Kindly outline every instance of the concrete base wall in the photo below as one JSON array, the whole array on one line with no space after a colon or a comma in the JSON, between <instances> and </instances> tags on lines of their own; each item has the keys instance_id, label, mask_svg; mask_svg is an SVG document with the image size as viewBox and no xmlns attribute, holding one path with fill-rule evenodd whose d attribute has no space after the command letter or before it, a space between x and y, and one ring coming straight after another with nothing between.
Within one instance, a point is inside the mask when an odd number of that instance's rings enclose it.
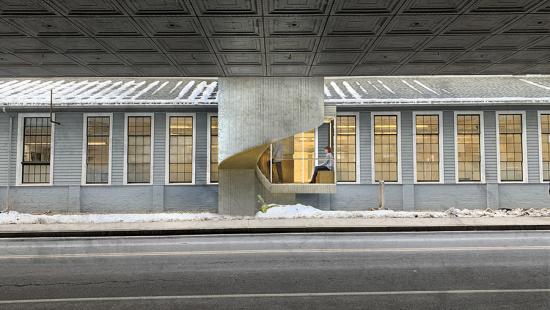
<instances>
[{"instance_id":1,"label":"concrete base wall","mask_svg":"<svg viewBox=\"0 0 550 310\"><path fill-rule=\"evenodd\" d=\"M135 213L181 211L200 211L217 212L217 186L206 185L200 186L108 186L104 187L96 186L64 186L42 187L11 187L10 192L10 210L22 212L44 212L48 211L62 213ZM2 210L7 209L6 198L6 187L1 187L0 192L0 200L2 204Z\"/></svg>"},{"instance_id":2,"label":"concrete base wall","mask_svg":"<svg viewBox=\"0 0 550 310\"><path fill-rule=\"evenodd\" d=\"M100 213L113 213L128 212L132 213L185 211L194 212L199 211L218 212L218 185L195 185L190 186L83 186L23 187L11 187L10 192L10 210L25 212L44 212L49 211L63 213L87 212ZM550 197L547 184L472 184L450 185L442 184L424 185L420 184L412 185L413 192L413 201L403 201L410 195L405 185L387 184L385 188L385 207L394 210L445 210L449 208L491 209L502 208L550 208ZM338 185L336 194L298 194L274 195L263 191L261 185L245 171L246 176L238 175L241 184L247 188L247 195L240 198L231 193L231 206L241 215L253 215L256 211L258 194L262 195L266 202L284 204L300 203L324 210L366 210L378 207L378 185ZM7 187L0 187L1 211L7 208Z\"/></svg>"},{"instance_id":3,"label":"concrete base wall","mask_svg":"<svg viewBox=\"0 0 550 310\"><path fill-rule=\"evenodd\" d=\"M425 185L419 184L411 185L413 192L411 201L404 201L411 195L405 185L385 184L385 207L394 210L446 210L450 208L468 209L503 208L550 208L550 196L548 192L548 185L544 184L467 184L453 185L439 184ZM310 205L323 210L366 210L378 207L379 196L378 185L338 185L336 194L298 194L295 200L299 203Z\"/></svg>"}]
</instances>

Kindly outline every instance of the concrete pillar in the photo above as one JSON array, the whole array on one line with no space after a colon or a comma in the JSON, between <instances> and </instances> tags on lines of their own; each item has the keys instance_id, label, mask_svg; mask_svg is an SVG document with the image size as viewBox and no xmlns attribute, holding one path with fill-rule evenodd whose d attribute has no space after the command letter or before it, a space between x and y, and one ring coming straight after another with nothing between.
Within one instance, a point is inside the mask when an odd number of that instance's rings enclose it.
<instances>
[{"instance_id":1,"label":"concrete pillar","mask_svg":"<svg viewBox=\"0 0 550 310\"><path fill-rule=\"evenodd\" d=\"M219 198L218 202L219 206L219 211L221 214L240 215L240 216L251 215L256 211L256 175L254 169L219 169Z\"/></svg>"},{"instance_id":2,"label":"concrete pillar","mask_svg":"<svg viewBox=\"0 0 550 310\"><path fill-rule=\"evenodd\" d=\"M256 209L257 181L255 171L258 158L271 142L318 127L323 122L324 114L323 78L295 77L231 77L219 79L220 92L218 110L219 138L219 211L224 214L239 215L253 215Z\"/></svg>"}]
</instances>

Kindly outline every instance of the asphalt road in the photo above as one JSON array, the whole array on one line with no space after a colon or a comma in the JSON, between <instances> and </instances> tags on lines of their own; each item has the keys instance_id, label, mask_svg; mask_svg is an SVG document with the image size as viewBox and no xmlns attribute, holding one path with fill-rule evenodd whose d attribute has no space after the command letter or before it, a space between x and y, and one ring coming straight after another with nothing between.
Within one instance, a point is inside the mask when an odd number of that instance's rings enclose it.
<instances>
[{"instance_id":1,"label":"asphalt road","mask_svg":"<svg viewBox=\"0 0 550 310\"><path fill-rule=\"evenodd\" d=\"M34 238L0 239L0 309L262 309L423 309L523 309L550 309L550 232L528 231L524 232L443 232L421 233L343 233L178 236L86 238Z\"/></svg>"}]
</instances>

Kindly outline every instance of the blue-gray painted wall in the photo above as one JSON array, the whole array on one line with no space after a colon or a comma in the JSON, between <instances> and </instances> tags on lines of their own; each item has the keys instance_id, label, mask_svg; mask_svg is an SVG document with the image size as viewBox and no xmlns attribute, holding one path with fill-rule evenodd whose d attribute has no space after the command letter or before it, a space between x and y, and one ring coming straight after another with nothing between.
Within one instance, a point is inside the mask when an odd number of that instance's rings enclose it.
<instances>
[{"instance_id":1,"label":"blue-gray painted wall","mask_svg":"<svg viewBox=\"0 0 550 310\"><path fill-rule=\"evenodd\" d=\"M207 161L207 111L196 112L195 185L164 185L165 173L164 169L165 153L166 113L155 111L154 168L152 185L123 185L124 155L124 112L117 110L113 115L112 184L108 186L81 186L83 123L83 112L60 112L55 116L62 125L56 127L54 139L54 186L15 186L17 131L17 114L13 113L11 164L8 164L9 124L9 115L0 113L0 200L4 208L28 212L56 211L61 212L146 212L169 211L217 211L217 185L206 185ZM414 184L412 109L401 109L401 142L402 184L385 184L385 206L395 210L465 208L481 208L548 207L550 200L547 184L540 183L538 143L538 116L536 107L528 107L526 113L526 136L529 184L501 184L497 179L496 115L494 109L481 109L484 113L485 175L487 181L483 184L456 184L454 158L454 109L443 110L443 136L444 184ZM371 157L371 111L339 108L339 111L353 111L358 113L360 182L356 184L339 184L335 194L296 194L296 201L328 210L364 210L378 207L379 184L372 184ZM327 125L318 128L319 135L318 146L320 155L326 142ZM7 188L10 184L10 202L7 201Z\"/></svg>"},{"instance_id":2,"label":"blue-gray painted wall","mask_svg":"<svg viewBox=\"0 0 550 310\"><path fill-rule=\"evenodd\" d=\"M166 112L155 112L154 134L153 185L123 185L124 155L124 112L113 112L112 163L112 176L111 185L81 186L83 146L83 112L58 112L55 117L62 125L56 126L54 135L53 186L15 186L17 135L17 114L12 114L13 120L11 165L8 165L9 117L5 114L0 114L0 197L4 209L9 205L11 210L27 212L42 212L46 211L65 212L146 212L169 211L217 211L217 185L206 185L206 173L207 129L206 112L196 112L196 174L195 185L165 185L165 154ZM11 166L10 198L7 202L8 166Z\"/></svg>"}]
</instances>

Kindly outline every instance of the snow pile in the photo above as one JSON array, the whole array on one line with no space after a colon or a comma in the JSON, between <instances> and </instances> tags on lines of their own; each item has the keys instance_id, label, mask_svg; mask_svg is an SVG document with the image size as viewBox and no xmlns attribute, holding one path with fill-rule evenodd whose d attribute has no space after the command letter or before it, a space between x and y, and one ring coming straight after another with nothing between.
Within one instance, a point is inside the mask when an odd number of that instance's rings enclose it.
<instances>
[{"instance_id":1,"label":"snow pile","mask_svg":"<svg viewBox=\"0 0 550 310\"><path fill-rule=\"evenodd\" d=\"M550 217L550 209L500 209L496 210L488 209L483 210L477 209L458 209L452 208L445 211L403 211L383 210L361 211L324 211L313 207L300 204L294 205L276 205L267 209L265 213L260 211L253 217L237 217L225 216L213 213L161 213L139 214L31 214L12 211L0 214L0 224L74 224L121 223L173 222L190 221L256 219L293 219L297 218L312 219L341 218L358 218L362 219L385 218L448 218L511 217L529 216L534 217Z\"/></svg>"},{"instance_id":2,"label":"snow pile","mask_svg":"<svg viewBox=\"0 0 550 310\"><path fill-rule=\"evenodd\" d=\"M270 208L265 212L258 212L255 217L262 218L275 218L282 219L305 218L405 218L441 218L464 217L516 217L521 216L544 217L550 217L550 209L500 209L496 210L488 209L483 210L479 209L460 209L452 208L445 211L402 211L384 210L362 211L325 211L317 209L313 207L300 204L295 205L283 205Z\"/></svg>"},{"instance_id":3,"label":"snow pile","mask_svg":"<svg viewBox=\"0 0 550 310\"><path fill-rule=\"evenodd\" d=\"M73 214L69 215L65 214L54 214L50 215L46 214L34 215L36 214L21 213L14 211L4 213L0 213L0 224L47 224L70 223L80 223L84 224L99 223L132 223L155 222L197 221L222 219L223 216L212 213L162 213L140 214Z\"/></svg>"}]
</instances>

